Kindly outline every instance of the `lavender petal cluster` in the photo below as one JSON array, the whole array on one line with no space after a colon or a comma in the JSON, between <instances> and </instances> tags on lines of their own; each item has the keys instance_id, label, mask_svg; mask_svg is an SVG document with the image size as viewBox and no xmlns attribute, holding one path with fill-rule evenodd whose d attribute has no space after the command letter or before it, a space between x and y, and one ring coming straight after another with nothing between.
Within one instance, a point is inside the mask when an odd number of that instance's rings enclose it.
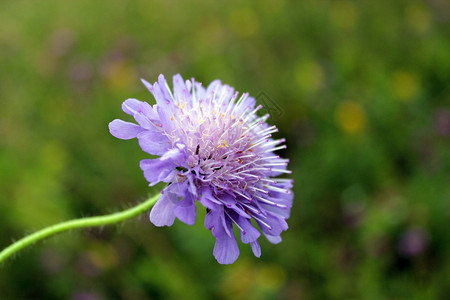
<instances>
[{"instance_id":1,"label":"lavender petal cluster","mask_svg":"<svg viewBox=\"0 0 450 300\"><path fill-rule=\"evenodd\" d=\"M222 264L231 264L239 257L239 248L232 228L237 227L242 242L250 245L255 256L260 257L261 249L258 240L262 233L270 242L276 244L281 242L280 234L289 228L286 221L289 217L293 199L292 187L293 183L292 179L275 177L292 172L287 170L288 160L274 154L277 150L285 148L284 139L272 139L272 134L278 132L277 128L266 123L270 115L258 116L257 113L262 107L247 93L240 94L231 87L216 80L209 84L206 88L194 80L185 80L178 74L173 77L173 93L162 74L153 85L144 80L141 80L156 99L156 104L152 105L135 99L127 99L122 106L124 112L134 117L137 124L117 119L108 124L111 134L120 139L137 139L142 150L159 158L141 160L140 166L150 186L163 182L167 183L150 214L150 221L157 226L171 226L176 218L189 225L193 225L196 219L196 201L206 208L207 213L204 222L207 229L211 231L216 240L213 253L218 262Z\"/></svg>"}]
</instances>

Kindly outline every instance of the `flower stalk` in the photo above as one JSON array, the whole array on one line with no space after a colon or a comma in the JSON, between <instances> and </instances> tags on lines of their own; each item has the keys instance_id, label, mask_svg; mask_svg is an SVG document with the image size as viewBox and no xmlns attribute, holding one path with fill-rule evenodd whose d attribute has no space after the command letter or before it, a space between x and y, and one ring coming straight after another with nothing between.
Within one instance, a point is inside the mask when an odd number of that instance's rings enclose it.
<instances>
[{"instance_id":1,"label":"flower stalk","mask_svg":"<svg viewBox=\"0 0 450 300\"><path fill-rule=\"evenodd\" d=\"M77 229L103 226L118 223L137 216L144 212L148 211L156 202L161 194L154 195L144 202L123 211L107 215L82 218L63 222L44 228L36 232L26 236L7 247L0 252L0 264L21 250L28 246L48 237L67 231Z\"/></svg>"}]
</instances>

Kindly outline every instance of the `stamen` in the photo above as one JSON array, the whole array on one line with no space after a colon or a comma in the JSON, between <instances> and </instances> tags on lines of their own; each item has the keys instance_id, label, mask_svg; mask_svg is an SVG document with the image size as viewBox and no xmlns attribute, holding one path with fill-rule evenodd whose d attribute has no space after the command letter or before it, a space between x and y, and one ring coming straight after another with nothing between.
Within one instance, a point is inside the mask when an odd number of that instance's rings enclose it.
<instances>
[{"instance_id":1,"label":"stamen","mask_svg":"<svg viewBox=\"0 0 450 300\"><path fill-rule=\"evenodd\" d=\"M267 133L271 133L278 132L278 128L277 130L276 126L272 126L270 127L269 127L256 133L256 135L260 135L264 133L264 134Z\"/></svg>"},{"instance_id":2,"label":"stamen","mask_svg":"<svg viewBox=\"0 0 450 300\"><path fill-rule=\"evenodd\" d=\"M293 179L279 178L278 179L277 177L276 182L284 183L282 182L289 183L293 183Z\"/></svg>"},{"instance_id":3,"label":"stamen","mask_svg":"<svg viewBox=\"0 0 450 300\"><path fill-rule=\"evenodd\" d=\"M253 218L258 221L265 226L270 230L274 229L273 228L273 227L268 224L260 219L260 218L255 216L254 214L253 217Z\"/></svg>"},{"instance_id":4,"label":"stamen","mask_svg":"<svg viewBox=\"0 0 450 300\"><path fill-rule=\"evenodd\" d=\"M289 164L287 163L270 163L266 164L261 164L264 166L286 166Z\"/></svg>"},{"instance_id":5,"label":"stamen","mask_svg":"<svg viewBox=\"0 0 450 300\"><path fill-rule=\"evenodd\" d=\"M291 170L275 169L270 169L270 171L274 172L278 172L288 174L292 174L292 171Z\"/></svg>"},{"instance_id":6,"label":"stamen","mask_svg":"<svg viewBox=\"0 0 450 300\"><path fill-rule=\"evenodd\" d=\"M260 192L266 194L268 194L268 191L264 190L261 189L253 186L250 186L249 189Z\"/></svg>"},{"instance_id":7,"label":"stamen","mask_svg":"<svg viewBox=\"0 0 450 300\"><path fill-rule=\"evenodd\" d=\"M262 181L275 184L278 182L276 181L271 179L263 178L260 180Z\"/></svg>"},{"instance_id":8,"label":"stamen","mask_svg":"<svg viewBox=\"0 0 450 300\"><path fill-rule=\"evenodd\" d=\"M286 141L284 140L286 139L279 139L277 140L271 141L271 142L264 145L264 149L265 147L274 146L280 144Z\"/></svg>"},{"instance_id":9,"label":"stamen","mask_svg":"<svg viewBox=\"0 0 450 300\"><path fill-rule=\"evenodd\" d=\"M234 190L234 192L246 199L250 201L251 203L252 199L248 196L244 195L245 194L238 192L240 191Z\"/></svg>"},{"instance_id":10,"label":"stamen","mask_svg":"<svg viewBox=\"0 0 450 300\"><path fill-rule=\"evenodd\" d=\"M259 214L257 215L261 215L263 213L259 210L258 210L252 206L246 203L241 203L243 202L239 203L246 208L254 213Z\"/></svg>"},{"instance_id":11,"label":"stamen","mask_svg":"<svg viewBox=\"0 0 450 300\"><path fill-rule=\"evenodd\" d=\"M288 147L285 145L281 145L283 146L280 146L273 148L265 150L264 153L278 151L276 150L285 149Z\"/></svg>"},{"instance_id":12,"label":"stamen","mask_svg":"<svg viewBox=\"0 0 450 300\"><path fill-rule=\"evenodd\" d=\"M254 196L259 199L259 201L264 203L270 205L277 207L283 208L287 208L288 206L283 204L279 204L264 198L257 195Z\"/></svg>"},{"instance_id":13,"label":"stamen","mask_svg":"<svg viewBox=\"0 0 450 300\"><path fill-rule=\"evenodd\" d=\"M246 149L247 151L254 148L255 147L260 145L261 144L266 143L270 140L268 138L264 137L263 139L259 140L255 143L254 144L250 144L250 146Z\"/></svg>"},{"instance_id":14,"label":"stamen","mask_svg":"<svg viewBox=\"0 0 450 300\"><path fill-rule=\"evenodd\" d=\"M273 186L269 185L265 185L265 186L268 190L277 191L275 192L280 192L288 194L292 193L291 192L291 191L286 189Z\"/></svg>"},{"instance_id":15,"label":"stamen","mask_svg":"<svg viewBox=\"0 0 450 300\"><path fill-rule=\"evenodd\" d=\"M165 86L174 103L178 103L177 102L174 97L170 88L166 80L165 82Z\"/></svg>"},{"instance_id":16,"label":"stamen","mask_svg":"<svg viewBox=\"0 0 450 300\"><path fill-rule=\"evenodd\" d=\"M243 234L244 236L246 233L246 231L231 217L227 211L224 211L225 213L229 218L237 227Z\"/></svg>"}]
</instances>

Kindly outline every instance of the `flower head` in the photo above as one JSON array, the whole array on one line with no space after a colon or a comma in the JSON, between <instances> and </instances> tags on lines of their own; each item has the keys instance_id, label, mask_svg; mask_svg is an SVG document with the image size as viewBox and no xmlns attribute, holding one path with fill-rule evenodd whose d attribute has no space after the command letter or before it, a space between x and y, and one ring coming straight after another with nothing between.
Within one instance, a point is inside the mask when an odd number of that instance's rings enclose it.
<instances>
[{"instance_id":1,"label":"flower head","mask_svg":"<svg viewBox=\"0 0 450 300\"><path fill-rule=\"evenodd\" d=\"M116 119L109 124L110 133L119 139L128 139L137 138L143 151L160 158L142 160L139 164L151 186L163 181L169 184L161 191L161 196L151 211L150 221L157 226L171 226L176 218L189 225L194 224L196 217L196 200L206 208L205 227L211 231L216 240L213 254L218 262L224 264L233 263L239 255L239 249L233 231L233 226L238 227L242 242L251 245L254 255L260 257L261 251L258 239L261 234L254 226L256 224L269 241L275 244L281 241L280 233L288 228L286 220L289 216L293 198L291 179L279 179L274 177L291 172L286 169L289 160L278 157L274 152L285 147L285 139L272 140L271 135L278 131L276 127L266 124L269 115L260 117L255 113L262 108L256 105L256 101L246 93L239 95L233 88L216 80L205 88L193 79L185 81L179 74L173 77L173 94L163 75L160 75L157 82L152 85L146 81L142 81L156 99L156 106L133 99L128 99L122 104L123 111L134 117L138 124L131 123Z\"/></svg>"}]
</instances>

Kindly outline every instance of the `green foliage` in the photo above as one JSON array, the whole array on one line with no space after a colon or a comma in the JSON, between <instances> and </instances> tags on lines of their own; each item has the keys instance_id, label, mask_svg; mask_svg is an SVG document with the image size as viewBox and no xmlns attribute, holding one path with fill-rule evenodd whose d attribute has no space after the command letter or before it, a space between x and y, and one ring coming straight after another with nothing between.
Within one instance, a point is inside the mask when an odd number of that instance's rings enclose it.
<instances>
[{"instance_id":1,"label":"green foliage","mask_svg":"<svg viewBox=\"0 0 450 300\"><path fill-rule=\"evenodd\" d=\"M295 197L289 231L283 234L284 242L275 246L262 240L262 258L255 259L246 245L241 245L241 257L233 266L218 266L212 255L214 239L199 220L193 228L177 222L172 228L155 228L145 216L122 225L67 234L30 248L0 269L0 299L174 299L444 299L450 292L449 232L450 166L450 118L448 81L450 77L448 6L444 1L278 1L97 1L2 1L0 8L0 248L8 245L12 239L68 218L109 213L141 200L161 187L149 188L137 164L145 155L134 141L119 141L108 134L107 123L124 115L119 106L128 97L155 102L139 81L141 77L153 82L161 72L168 77L176 73L195 78L205 84L217 78L255 96L263 92L275 104L270 121L280 127L279 137L287 137L288 148L284 155L291 158Z\"/></svg>"}]
</instances>

